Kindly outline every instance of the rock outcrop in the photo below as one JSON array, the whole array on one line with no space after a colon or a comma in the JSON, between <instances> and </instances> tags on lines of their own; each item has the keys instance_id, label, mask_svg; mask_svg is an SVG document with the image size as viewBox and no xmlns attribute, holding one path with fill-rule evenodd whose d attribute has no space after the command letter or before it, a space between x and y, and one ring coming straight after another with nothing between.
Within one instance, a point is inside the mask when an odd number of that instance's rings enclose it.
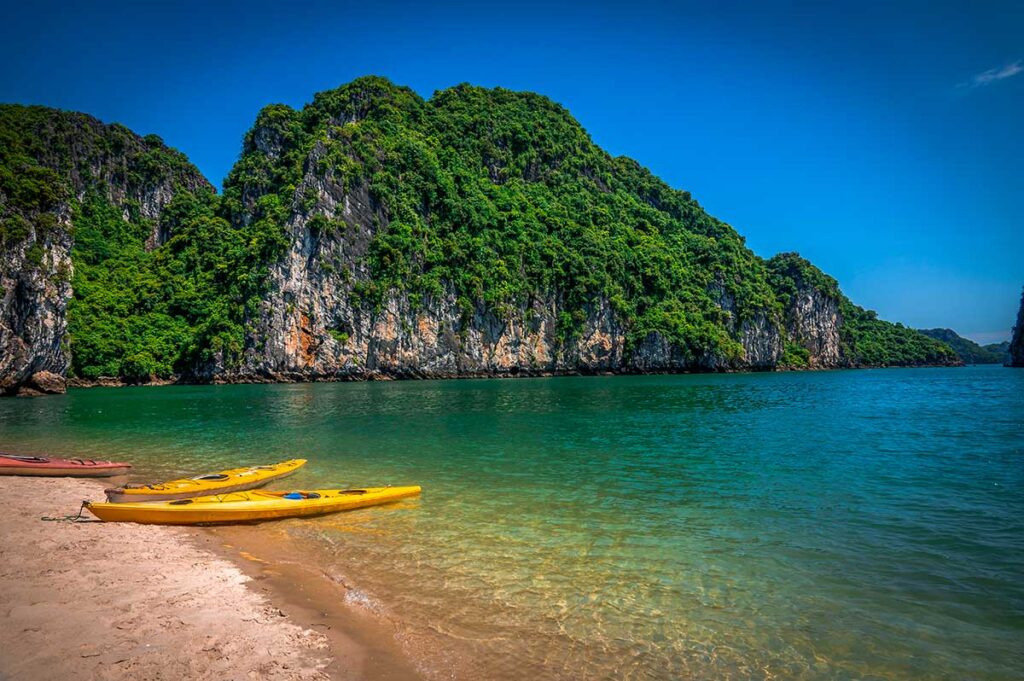
<instances>
[{"instance_id":1,"label":"rock outcrop","mask_svg":"<svg viewBox=\"0 0 1024 681\"><path fill-rule=\"evenodd\" d=\"M15 394L25 389L25 393L63 392L62 380L67 373L70 360L65 336L67 324L66 309L71 293L70 279L72 266L71 257L70 212L66 204L55 209L57 220L43 229L20 216L5 219L5 237L9 235L10 225L28 225L26 239L20 240L5 238L0 255L0 394ZM46 377L44 391L34 384L32 378L37 375ZM49 376L57 376L60 380L55 383Z\"/></svg>"},{"instance_id":2,"label":"rock outcrop","mask_svg":"<svg viewBox=\"0 0 1024 681\"><path fill-rule=\"evenodd\" d=\"M278 104L264 108L244 141L242 152L219 197L186 159L159 141L85 116L35 107L0 106L0 393L56 393L70 374L76 385L182 381L231 382L749 370L957 363L949 347L852 305L832 279L794 253L762 261L732 227L708 215L688 193L670 188L634 161L605 154L562 107L537 95L459 85L426 100L381 78L366 78L316 96L302 111Z\"/></svg>"},{"instance_id":3,"label":"rock outcrop","mask_svg":"<svg viewBox=\"0 0 1024 681\"><path fill-rule=\"evenodd\" d=\"M825 274L795 253L778 254L767 263L772 275L773 286L784 310L783 315L787 339L804 350L807 366L811 368L832 368L849 366L852 362L842 341L843 316L841 310L843 299L836 281Z\"/></svg>"},{"instance_id":4,"label":"rock outcrop","mask_svg":"<svg viewBox=\"0 0 1024 681\"><path fill-rule=\"evenodd\" d=\"M1022 292L1021 301L1017 316L1012 338L1009 349L1010 357L1008 365L1012 367L1024 367L1024 292Z\"/></svg>"},{"instance_id":5,"label":"rock outcrop","mask_svg":"<svg viewBox=\"0 0 1024 681\"><path fill-rule=\"evenodd\" d=\"M394 285L375 291L382 277L377 247L403 208L394 197L384 198L365 168L379 163L351 141L357 137L386 147L393 143L379 138L400 126L409 126L406 139L415 139L429 128L439 137L451 132L423 122L431 114L414 94L375 78L369 80L320 95L302 112L276 105L263 110L247 137L240 164L228 179L226 192L239 197L243 210L233 217L238 225L253 224L262 218L261 206L271 197L288 207L283 221L289 245L282 257L270 265L267 290L257 316L251 319L243 361L233 366L218 363L205 374L212 380L287 380L392 377L493 376L607 372L710 371L776 368L783 353L785 330L779 313L769 306L752 306L738 289L739 273L714 278L698 295L714 317L712 339L688 348L664 327L641 332L606 295L596 292L582 304L573 305L558 284L532 288L521 299L495 305L443 278L430 293ZM687 196L655 184L642 199L673 222L710 220ZM542 111L549 126L565 125L564 137L580 136L578 125L549 103L499 91L498 102ZM510 181L515 159L497 159L507 141L497 138L483 155L488 185L500 187ZM460 87L432 100L461 111L494 93ZM601 175L588 165L578 180L592 194L610 193L616 180L606 176L592 188L591 177ZM522 182L545 185L552 171L534 162L522 168ZM620 166L598 152L590 163L629 176L640 173L636 164ZM692 225L695 230L718 230L723 241L737 238L731 228L713 221ZM441 223L440 208L421 205L413 219ZM772 294L757 268L748 287L760 287L766 298ZM283 193L267 177L296 177ZM410 170L406 182L418 182L419 168ZM562 158L555 170L562 171L569 160ZM580 137L580 144L593 149L588 139Z\"/></svg>"},{"instance_id":6,"label":"rock outcrop","mask_svg":"<svg viewBox=\"0 0 1024 681\"><path fill-rule=\"evenodd\" d=\"M0 105L0 227L0 394L38 394L63 392L70 361L67 333L67 306L72 294L74 212L88 192L97 192L123 211L126 220L141 221L152 227L147 242L154 249L168 237L157 228L160 212L179 189L211 186L181 154L168 148L155 135L143 138L118 125L106 125L91 116L38 107Z\"/></svg>"},{"instance_id":7,"label":"rock outcrop","mask_svg":"<svg viewBox=\"0 0 1024 681\"><path fill-rule=\"evenodd\" d=\"M295 380L388 377L455 377L532 375L575 372L604 372L624 369L625 335L607 300L599 300L587 309L581 333L564 343L558 333L560 302L556 294L535 298L519 308L498 313L479 301L466 310L453 289L414 302L409 293L390 291L377 304L366 305L357 291L373 281L366 257L376 231L388 225L388 216L363 185L350 190L308 174L295 192L307 197L309 188L315 189L317 200L307 211L294 211L287 222L291 245L284 256L270 267L268 289L241 365L234 367L217 366L209 375L215 380ZM316 229L314 216L327 217L334 226L330 234ZM674 368L669 358L656 358L650 366L662 370ZM633 365L640 370L647 368L639 352ZM306 165L315 168L315 158Z\"/></svg>"}]
</instances>

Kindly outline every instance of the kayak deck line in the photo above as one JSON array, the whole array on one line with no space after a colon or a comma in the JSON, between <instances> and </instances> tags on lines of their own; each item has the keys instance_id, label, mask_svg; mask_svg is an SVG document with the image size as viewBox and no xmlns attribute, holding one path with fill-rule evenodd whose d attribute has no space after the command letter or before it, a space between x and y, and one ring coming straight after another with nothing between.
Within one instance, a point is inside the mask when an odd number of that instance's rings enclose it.
<instances>
[{"instance_id":1,"label":"kayak deck line","mask_svg":"<svg viewBox=\"0 0 1024 681\"><path fill-rule=\"evenodd\" d=\"M332 490L335 494L326 493L322 490L312 491L280 491L254 490L247 496L242 496L238 493L229 493L210 496L210 504L215 500L220 503L230 503L260 500L250 497L264 497L268 500L286 499L300 501L319 499L327 499L344 496L358 496L370 493L367 488L346 489ZM197 499L191 498L167 502L174 506L185 505L197 501ZM394 489L391 485L381 488L376 488L381 490ZM299 499L289 495L306 495Z\"/></svg>"},{"instance_id":2,"label":"kayak deck line","mask_svg":"<svg viewBox=\"0 0 1024 681\"><path fill-rule=\"evenodd\" d=\"M115 503L156 502L206 496L219 493L238 492L252 489L293 474L306 463L307 459L293 459L275 464L250 466L163 482L144 485L126 485L105 490L107 501Z\"/></svg>"},{"instance_id":3,"label":"kayak deck line","mask_svg":"<svg viewBox=\"0 0 1024 681\"><path fill-rule=\"evenodd\" d=\"M211 473L167 482L146 484L145 485L127 484L123 486L125 490L138 490L142 489L160 491L170 489L174 486L190 484L195 485L202 485L203 483L224 481L233 477L241 477L255 475L262 471L272 471L293 461L300 461L304 462L307 460L292 460L281 464L254 466L244 469L238 469L217 473Z\"/></svg>"},{"instance_id":4,"label":"kayak deck line","mask_svg":"<svg viewBox=\"0 0 1024 681\"><path fill-rule=\"evenodd\" d=\"M0 453L0 457L26 463L45 463L51 460L47 457L35 455L19 455L7 453Z\"/></svg>"}]
</instances>

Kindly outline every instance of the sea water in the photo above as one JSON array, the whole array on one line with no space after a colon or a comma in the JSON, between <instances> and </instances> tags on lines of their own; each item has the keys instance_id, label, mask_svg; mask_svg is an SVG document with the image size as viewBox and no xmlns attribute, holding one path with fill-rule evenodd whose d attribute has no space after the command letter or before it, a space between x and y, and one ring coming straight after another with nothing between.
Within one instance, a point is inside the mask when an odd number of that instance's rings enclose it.
<instances>
[{"instance_id":1,"label":"sea water","mask_svg":"<svg viewBox=\"0 0 1024 681\"><path fill-rule=\"evenodd\" d=\"M135 480L150 480L303 456L310 464L280 487L422 484L421 499L315 519L281 521L273 526L319 548L309 558L350 587L349 600L396 622L396 636L418 656L425 675L443 679L452 670L464 678L759 678L1020 679L1024 669L1024 371L992 366L952 369L275 385L205 386L72 390L65 396L0 400L0 449L132 461Z\"/></svg>"}]
</instances>

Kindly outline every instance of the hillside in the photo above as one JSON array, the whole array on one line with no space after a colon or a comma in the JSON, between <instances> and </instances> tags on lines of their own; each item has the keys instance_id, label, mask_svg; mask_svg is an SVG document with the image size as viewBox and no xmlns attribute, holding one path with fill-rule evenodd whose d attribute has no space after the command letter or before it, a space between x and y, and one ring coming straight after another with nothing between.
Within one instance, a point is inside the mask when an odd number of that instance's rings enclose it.
<instances>
[{"instance_id":1,"label":"hillside","mask_svg":"<svg viewBox=\"0 0 1024 681\"><path fill-rule=\"evenodd\" d=\"M1006 350L999 351L1001 346L995 344L988 346L982 346L968 339L961 337L954 330L938 328L934 329L919 329L920 333L945 343L953 349L965 364L1004 364Z\"/></svg>"},{"instance_id":2,"label":"hillside","mask_svg":"<svg viewBox=\"0 0 1024 681\"><path fill-rule=\"evenodd\" d=\"M748 249L734 228L708 215L687 192L671 189L630 158L612 157L596 146L566 110L540 95L461 85L429 98L370 76L316 96L301 111L275 104L262 109L244 141L241 155L218 197L184 157L158 142L84 116L33 107L3 106L0 132L16 152L0 158L7 179L28 170L47 174L59 198L30 206L6 179L0 189L4 229L52 214L59 244L41 228L4 241L4 315L23 307L24 298L52 307L52 333L40 342L22 338L24 347L63 346L50 363L24 359L16 372L5 349L4 384L11 393L40 369L90 382L106 376L134 382L176 376L199 381L302 380L374 377L501 375L610 371L689 371L945 364L959 362L949 347L851 304L833 280L793 253L764 261ZM30 292L7 284L27 250L65 268L61 284ZM5 324L2 342L9 346L23 326Z\"/></svg>"},{"instance_id":3,"label":"hillside","mask_svg":"<svg viewBox=\"0 0 1024 681\"><path fill-rule=\"evenodd\" d=\"M855 307L833 287L814 294L811 309L802 308L815 282L800 283L801 296L784 297L776 292L787 280L749 250L734 229L708 215L687 192L673 190L630 159L611 157L597 147L567 111L539 95L459 86L425 99L381 79L369 78L317 95L301 112L280 105L264 108L246 139L243 155L226 182L224 199L236 223L254 224L269 220L285 226L291 247L271 268L270 291L240 375L333 376L379 371L395 375L461 375L620 370L633 371L767 369L781 365L845 366L955 362L949 348ZM829 356L816 355L820 333L844 336ZM806 329L784 324L818 312L818 303L829 308Z\"/></svg>"},{"instance_id":4,"label":"hillside","mask_svg":"<svg viewBox=\"0 0 1024 681\"><path fill-rule=\"evenodd\" d=\"M1003 364L1009 364L1010 360L1010 341L1004 341L1000 343L987 344L982 347L989 352L999 355Z\"/></svg>"},{"instance_id":5,"label":"hillside","mask_svg":"<svg viewBox=\"0 0 1024 681\"><path fill-rule=\"evenodd\" d=\"M71 347L80 341L117 345L118 372L131 361L130 335L137 330L120 327L128 319L148 324L144 308L160 298L160 291L139 289L140 273L128 264L121 282L97 281L97 262L119 260L118 242L129 242L138 253L160 249L168 236L158 219L178 190L212 192L212 187L182 154L165 146L157 136L140 137L120 125L105 125L91 116L38 107L0 105L0 393L61 391L71 363ZM121 296L105 305L91 304L100 287L135 291L136 297ZM72 289L79 304L71 303Z\"/></svg>"}]
</instances>

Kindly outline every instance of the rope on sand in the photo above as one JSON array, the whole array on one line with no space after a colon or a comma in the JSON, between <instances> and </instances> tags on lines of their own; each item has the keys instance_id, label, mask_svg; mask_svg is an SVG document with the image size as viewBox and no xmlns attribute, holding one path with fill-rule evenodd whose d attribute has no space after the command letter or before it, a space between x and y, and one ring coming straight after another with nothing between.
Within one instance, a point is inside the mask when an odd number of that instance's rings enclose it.
<instances>
[{"instance_id":1,"label":"rope on sand","mask_svg":"<svg viewBox=\"0 0 1024 681\"><path fill-rule=\"evenodd\" d=\"M77 515L55 516L44 516L40 519L44 521L69 522L79 522L83 523L94 522L102 522L97 519L83 518L82 514L88 502L83 500Z\"/></svg>"}]
</instances>

